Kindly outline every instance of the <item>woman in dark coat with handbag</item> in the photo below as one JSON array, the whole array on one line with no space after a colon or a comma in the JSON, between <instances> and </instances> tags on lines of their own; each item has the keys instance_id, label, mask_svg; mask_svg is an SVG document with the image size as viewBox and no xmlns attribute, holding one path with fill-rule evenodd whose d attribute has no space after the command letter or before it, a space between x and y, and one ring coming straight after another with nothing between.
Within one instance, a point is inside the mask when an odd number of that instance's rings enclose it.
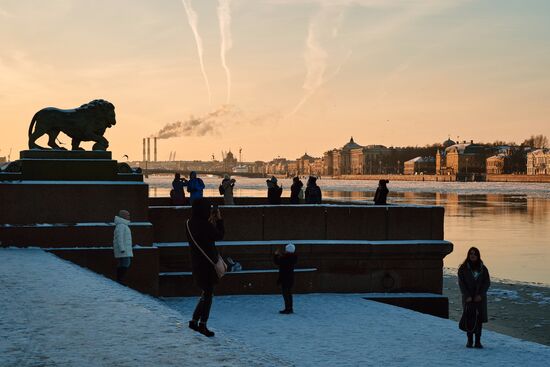
<instances>
[{"instance_id":1,"label":"woman in dark coat with handbag","mask_svg":"<svg viewBox=\"0 0 550 367\"><path fill-rule=\"evenodd\" d=\"M459 286L462 294L462 302L464 310L462 318L459 325L462 330L466 331L468 340L466 347L484 348L480 341L482 328L482 324L488 322L487 301L487 292L490 286L490 278L488 269L482 262L479 250L475 247L470 247L466 258L459 268L458 273ZM473 337L475 333L475 345L473 345Z\"/></svg>"},{"instance_id":2,"label":"woman in dark coat with handbag","mask_svg":"<svg viewBox=\"0 0 550 367\"><path fill-rule=\"evenodd\" d=\"M212 302L214 285L218 283L218 276L213 265L218 261L218 252L215 246L215 241L223 239L224 233L224 227L222 218L219 209L212 209L209 201L203 197L192 202L192 217L186 224L186 232L190 248L193 278L197 286L201 289L202 293L201 297L194 311L192 319L189 323L189 328L199 332L209 337L214 336L214 332L208 330L207 325Z\"/></svg>"}]
</instances>

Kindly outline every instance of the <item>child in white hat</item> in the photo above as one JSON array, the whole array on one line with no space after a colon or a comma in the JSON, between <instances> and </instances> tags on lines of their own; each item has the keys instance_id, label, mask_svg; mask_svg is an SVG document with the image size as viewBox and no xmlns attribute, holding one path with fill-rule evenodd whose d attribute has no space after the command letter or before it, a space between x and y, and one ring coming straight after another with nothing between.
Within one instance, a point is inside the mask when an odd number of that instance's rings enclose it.
<instances>
[{"instance_id":1,"label":"child in white hat","mask_svg":"<svg viewBox=\"0 0 550 367\"><path fill-rule=\"evenodd\" d=\"M297 262L297 256L295 252L295 245L291 243L288 243L281 254L279 250L275 251L274 261L279 267L279 275L277 283L281 285L285 306L284 310L278 312L282 314L293 314L293 307L292 288L294 284L294 269Z\"/></svg>"}]
</instances>

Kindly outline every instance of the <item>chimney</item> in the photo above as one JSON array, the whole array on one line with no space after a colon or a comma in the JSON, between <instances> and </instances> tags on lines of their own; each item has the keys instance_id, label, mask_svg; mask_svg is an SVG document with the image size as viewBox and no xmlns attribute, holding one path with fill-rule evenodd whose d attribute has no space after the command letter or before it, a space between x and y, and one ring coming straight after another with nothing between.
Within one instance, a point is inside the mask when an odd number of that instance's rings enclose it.
<instances>
[{"instance_id":1,"label":"chimney","mask_svg":"<svg viewBox=\"0 0 550 367\"><path fill-rule=\"evenodd\" d=\"M150 159L150 138L147 138L147 160L149 163Z\"/></svg>"},{"instance_id":2,"label":"chimney","mask_svg":"<svg viewBox=\"0 0 550 367\"><path fill-rule=\"evenodd\" d=\"M146 138L143 138L143 162L147 161L146 160Z\"/></svg>"},{"instance_id":3,"label":"chimney","mask_svg":"<svg viewBox=\"0 0 550 367\"><path fill-rule=\"evenodd\" d=\"M157 137L154 137L154 161L157 162Z\"/></svg>"}]
</instances>

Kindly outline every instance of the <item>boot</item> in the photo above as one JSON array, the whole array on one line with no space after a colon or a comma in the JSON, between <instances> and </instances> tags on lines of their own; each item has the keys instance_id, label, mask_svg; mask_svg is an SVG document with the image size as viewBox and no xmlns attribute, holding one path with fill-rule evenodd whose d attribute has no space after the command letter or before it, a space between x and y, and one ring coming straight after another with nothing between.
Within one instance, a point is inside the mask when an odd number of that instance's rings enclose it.
<instances>
[{"instance_id":1,"label":"boot","mask_svg":"<svg viewBox=\"0 0 550 367\"><path fill-rule=\"evenodd\" d=\"M202 322L198 324L198 332L208 337L212 337L216 334L207 328L206 323L202 323Z\"/></svg>"},{"instance_id":2,"label":"boot","mask_svg":"<svg viewBox=\"0 0 550 367\"><path fill-rule=\"evenodd\" d=\"M199 331L199 329L198 322L196 320L193 320L189 321L189 328L195 331Z\"/></svg>"},{"instance_id":3,"label":"boot","mask_svg":"<svg viewBox=\"0 0 550 367\"><path fill-rule=\"evenodd\" d=\"M476 334L476 338L474 347L480 349L484 348L483 347L483 346L480 342L480 336L479 338Z\"/></svg>"},{"instance_id":4,"label":"boot","mask_svg":"<svg viewBox=\"0 0 550 367\"><path fill-rule=\"evenodd\" d=\"M291 314L293 313L293 309L285 309L278 312L281 314Z\"/></svg>"},{"instance_id":5,"label":"boot","mask_svg":"<svg viewBox=\"0 0 550 367\"><path fill-rule=\"evenodd\" d=\"M468 348L472 348L473 346L473 335L470 333L467 334L468 340L466 346Z\"/></svg>"}]
</instances>

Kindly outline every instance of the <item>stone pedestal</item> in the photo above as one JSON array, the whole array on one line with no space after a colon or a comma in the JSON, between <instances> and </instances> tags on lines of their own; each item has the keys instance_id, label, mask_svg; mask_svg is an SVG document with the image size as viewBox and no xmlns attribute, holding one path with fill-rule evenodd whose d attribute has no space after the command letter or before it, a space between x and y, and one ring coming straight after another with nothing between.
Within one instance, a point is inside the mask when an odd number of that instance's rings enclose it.
<instances>
[{"instance_id":1,"label":"stone pedestal","mask_svg":"<svg viewBox=\"0 0 550 367\"><path fill-rule=\"evenodd\" d=\"M28 150L20 152L20 159L2 167L0 171L0 240L3 245L51 247L82 247L111 245L114 216L123 208L131 213L132 222L139 222L139 230L134 231L134 244L149 246L152 242L152 226L148 219L148 185L144 183L141 172L132 170L127 164L113 160L111 152L97 151Z\"/></svg>"}]
</instances>

